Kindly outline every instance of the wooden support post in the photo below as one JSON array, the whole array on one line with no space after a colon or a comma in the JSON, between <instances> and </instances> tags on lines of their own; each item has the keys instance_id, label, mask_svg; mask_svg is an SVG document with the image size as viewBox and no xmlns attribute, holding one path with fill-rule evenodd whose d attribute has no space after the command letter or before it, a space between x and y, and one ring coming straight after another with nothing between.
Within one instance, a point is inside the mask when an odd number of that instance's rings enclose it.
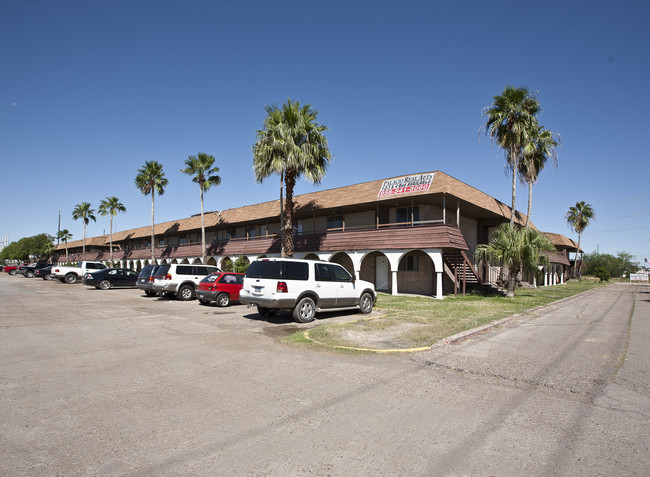
<instances>
[{"instance_id":1,"label":"wooden support post","mask_svg":"<svg viewBox=\"0 0 650 477\"><path fill-rule=\"evenodd\" d=\"M442 197L443 199L443 211L442 209L443 215L443 224L446 224L446 195L444 192Z\"/></svg>"}]
</instances>

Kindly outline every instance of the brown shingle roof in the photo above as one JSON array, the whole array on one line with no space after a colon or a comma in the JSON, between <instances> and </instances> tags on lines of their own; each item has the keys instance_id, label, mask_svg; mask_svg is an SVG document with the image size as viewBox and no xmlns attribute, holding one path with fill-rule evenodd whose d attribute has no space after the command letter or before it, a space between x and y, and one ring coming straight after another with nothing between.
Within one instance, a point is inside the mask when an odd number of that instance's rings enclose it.
<instances>
[{"instance_id":1,"label":"brown shingle roof","mask_svg":"<svg viewBox=\"0 0 650 477\"><path fill-rule=\"evenodd\" d=\"M405 193L395 196L378 197L379 191L384 181L403 177L399 176L295 196L296 210L298 214L310 214L313 209L331 209L349 206L354 206L411 197L444 193L456 197L470 206L490 212L506 220L510 220L510 207L494 198L440 171L420 173L424 175L432 174L433 178L429 190L425 190ZM279 199L257 204L224 210L219 213L209 212L205 214L205 227L214 227L221 220L223 224L235 225L278 218L280 209ZM200 215L161 223L154 225L154 235L170 235L200 229ZM151 226L143 227L113 233L113 242L149 237L151 236ZM526 216L517 212L516 221L523 224ZM105 242L109 240L106 235Z\"/></svg>"},{"instance_id":2,"label":"brown shingle roof","mask_svg":"<svg viewBox=\"0 0 650 477\"><path fill-rule=\"evenodd\" d=\"M105 246L108 242L108 235L103 235L101 236L91 237L87 237L85 241L86 247L91 246ZM77 248L83 247L83 240L75 240L73 241L67 241L67 247L68 249ZM66 250L66 244L62 242L54 248L57 250Z\"/></svg>"},{"instance_id":3,"label":"brown shingle roof","mask_svg":"<svg viewBox=\"0 0 650 477\"><path fill-rule=\"evenodd\" d=\"M542 232L546 235L556 248L561 248L566 249L572 251L577 251L577 243L573 240L561 234L546 232Z\"/></svg>"}]
</instances>

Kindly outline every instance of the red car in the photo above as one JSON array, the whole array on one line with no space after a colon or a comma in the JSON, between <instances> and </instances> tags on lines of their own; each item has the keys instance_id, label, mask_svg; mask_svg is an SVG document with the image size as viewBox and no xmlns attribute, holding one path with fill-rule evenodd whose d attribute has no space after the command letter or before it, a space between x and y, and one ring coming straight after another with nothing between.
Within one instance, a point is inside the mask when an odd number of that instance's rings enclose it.
<instances>
[{"instance_id":1,"label":"red car","mask_svg":"<svg viewBox=\"0 0 650 477\"><path fill-rule=\"evenodd\" d=\"M18 266L10 265L8 265L3 267L3 271L7 272L10 275L16 275L17 273Z\"/></svg>"},{"instance_id":2,"label":"red car","mask_svg":"<svg viewBox=\"0 0 650 477\"><path fill-rule=\"evenodd\" d=\"M239 294L243 284L244 274L233 272L217 272L207 276L200 282L196 291L196 295L200 304L207 305L216 300L217 305L221 307L225 307L229 305L231 301L239 301Z\"/></svg>"}]
</instances>

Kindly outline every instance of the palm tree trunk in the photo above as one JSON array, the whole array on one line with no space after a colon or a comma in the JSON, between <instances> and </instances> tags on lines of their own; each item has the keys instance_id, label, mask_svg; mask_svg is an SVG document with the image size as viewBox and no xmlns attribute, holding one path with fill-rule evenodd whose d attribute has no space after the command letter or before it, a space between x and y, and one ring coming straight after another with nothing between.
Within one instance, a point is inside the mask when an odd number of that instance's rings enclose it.
<instances>
[{"instance_id":1,"label":"palm tree trunk","mask_svg":"<svg viewBox=\"0 0 650 477\"><path fill-rule=\"evenodd\" d=\"M517 160L517 155L515 150L511 150L510 155L510 165L512 169L512 202L511 213L510 226L513 227L515 218L516 210L515 208L516 204L516 182Z\"/></svg>"},{"instance_id":2,"label":"palm tree trunk","mask_svg":"<svg viewBox=\"0 0 650 477\"><path fill-rule=\"evenodd\" d=\"M532 192L533 186L532 181L528 183L529 187L528 196L528 207L526 220L525 227L528 227L530 219L532 206Z\"/></svg>"},{"instance_id":3,"label":"palm tree trunk","mask_svg":"<svg viewBox=\"0 0 650 477\"><path fill-rule=\"evenodd\" d=\"M283 194L284 174L285 173L281 172L280 177L280 219L281 223L280 232L281 254L281 257L284 258L286 257L285 253L284 244L284 221L283 198Z\"/></svg>"},{"instance_id":4,"label":"palm tree trunk","mask_svg":"<svg viewBox=\"0 0 650 477\"><path fill-rule=\"evenodd\" d=\"M202 264L205 265L206 263L206 258L207 254L206 249L205 230L204 219L204 204L203 189L202 184L200 188L201 208L201 218L202 240Z\"/></svg>"},{"instance_id":5,"label":"palm tree trunk","mask_svg":"<svg viewBox=\"0 0 650 477\"><path fill-rule=\"evenodd\" d=\"M282 246L283 256L288 257L293 257L294 250L293 233L293 216L294 212L293 195L293 190L296 182L294 174L292 170L287 170L285 174L286 197L285 202L285 219L283 229Z\"/></svg>"},{"instance_id":6,"label":"palm tree trunk","mask_svg":"<svg viewBox=\"0 0 650 477\"><path fill-rule=\"evenodd\" d=\"M111 267L113 267L113 257L112 238L112 228L113 220L113 216L111 213L110 222L110 232L109 239L110 253L110 257Z\"/></svg>"},{"instance_id":7,"label":"palm tree trunk","mask_svg":"<svg viewBox=\"0 0 650 477\"><path fill-rule=\"evenodd\" d=\"M579 238L575 257L574 268L574 278L580 279L580 271L578 258L580 253L581 232L579 232L578 235Z\"/></svg>"},{"instance_id":8,"label":"palm tree trunk","mask_svg":"<svg viewBox=\"0 0 650 477\"><path fill-rule=\"evenodd\" d=\"M151 215L151 241L152 265L156 264L155 254L154 241L154 194L155 196L153 187L152 190L152 194Z\"/></svg>"}]
</instances>

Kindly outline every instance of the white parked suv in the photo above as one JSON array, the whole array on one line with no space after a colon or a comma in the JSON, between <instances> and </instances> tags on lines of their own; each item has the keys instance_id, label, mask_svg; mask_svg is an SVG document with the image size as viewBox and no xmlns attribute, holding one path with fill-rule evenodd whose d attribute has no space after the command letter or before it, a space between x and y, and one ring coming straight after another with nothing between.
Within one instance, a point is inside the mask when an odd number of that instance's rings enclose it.
<instances>
[{"instance_id":1,"label":"white parked suv","mask_svg":"<svg viewBox=\"0 0 650 477\"><path fill-rule=\"evenodd\" d=\"M321 261L274 258L266 258L253 261L247 269L240 295L240 302L252 306L256 305L259 313L263 315L272 314L279 310L291 311L295 322L306 323L314 320L316 312L359 308L362 313L370 313L376 300L376 294L373 283L359 280L339 264Z\"/></svg>"},{"instance_id":2,"label":"white parked suv","mask_svg":"<svg viewBox=\"0 0 650 477\"><path fill-rule=\"evenodd\" d=\"M212 273L221 272L219 268L214 266L183 264L165 264L160 266L154 273L153 278L153 283L151 289L158 294L163 294L167 296L175 296L180 300L184 301L193 299L199 282L206 276Z\"/></svg>"}]
</instances>

